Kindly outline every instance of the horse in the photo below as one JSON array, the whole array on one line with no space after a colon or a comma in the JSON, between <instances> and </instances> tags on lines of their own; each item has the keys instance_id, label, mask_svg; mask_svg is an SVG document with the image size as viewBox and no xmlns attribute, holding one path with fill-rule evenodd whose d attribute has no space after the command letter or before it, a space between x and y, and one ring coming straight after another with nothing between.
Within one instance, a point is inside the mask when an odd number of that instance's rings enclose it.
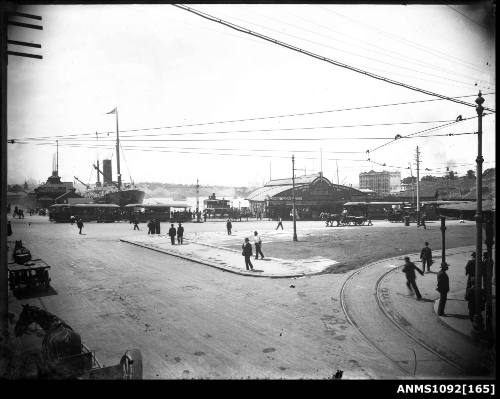
<instances>
[{"instance_id":1,"label":"horse","mask_svg":"<svg viewBox=\"0 0 500 399\"><path fill-rule=\"evenodd\" d=\"M333 227L333 222L335 221L337 222L337 226L340 226L340 223L342 219L342 216L339 214L333 214L324 212L320 214L321 219L322 219L326 221L326 227L331 226L329 227Z\"/></svg>"},{"instance_id":2,"label":"horse","mask_svg":"<svg viewBox=\"0 0 500 399\"><path fill-rule=\"evenodd\" d=\"M47 311L31 305L23 305L23 309L15 326L14 332L16 337L23 335L27 330L29 326L33 322L37 324L44 330L45 334L42 343L42 366L51 376L67 377L73 375L73 371L64 366L61 360L68 357L81 354L82 341L80 335L75 332L68 324L53 314Z\"/></svg>"}]
</instances>

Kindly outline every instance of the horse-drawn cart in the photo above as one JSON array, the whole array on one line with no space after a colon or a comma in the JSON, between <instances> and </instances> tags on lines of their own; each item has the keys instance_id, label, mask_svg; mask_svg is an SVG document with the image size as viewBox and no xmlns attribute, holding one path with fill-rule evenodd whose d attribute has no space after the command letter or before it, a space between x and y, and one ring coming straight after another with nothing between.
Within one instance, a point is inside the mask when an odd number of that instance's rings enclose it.
<instances>
[{"instance_id":1,"label":"horse-drawn cart","mask_svg":"<svg viewBox=\"0 0 500 399\"><path fill-rule=\"evenodd\" d=\"M41 370L42 375L55 376L61 378L70 379L74 378L79 379L84 379L99 380L104 379L108 380L125 379L142 379L142 356L140 351L136 349L126 351L117 365L107 366L102 366L95 356L95 351L89 349L86 345L82 343L80 354L65 357L58 359L56 363L51 364L50 369Z\"/></svg>"},{"instance_id":2,"label":"horse-drawn cart","mask_svg":"<svg viewBox=\"0 0 500 399\"><path fill-rule=\"evenodd\" d=\"M22 265L15 263L10 263L8 266L8 274L9 288L14 292L23 288L31 289L38 288L48 289L51 281L48 270L51 268L46 262L41 259L35 259L25 263Z\"/></svg>"},{"instance_id":3,"label":"horse-drawn cart","mask_svg":"<svg viewBox=\"0 0 500 399\"><path fill-rule=\"evenodd\" d=\"M35 358L37 378L50 379L142 379L142 355L138 349L127 350L120 360L119 364L103 367L96 358L95 352L89 349L82 341L80 335L61 319L46 310L27 304L22 306L22 311L16 323L14 330L15 336L19 337L29 331L29 327L32 323L36 323L44 330L45 334L43 338L41 351Z\"/></svg>"}]
</instances>

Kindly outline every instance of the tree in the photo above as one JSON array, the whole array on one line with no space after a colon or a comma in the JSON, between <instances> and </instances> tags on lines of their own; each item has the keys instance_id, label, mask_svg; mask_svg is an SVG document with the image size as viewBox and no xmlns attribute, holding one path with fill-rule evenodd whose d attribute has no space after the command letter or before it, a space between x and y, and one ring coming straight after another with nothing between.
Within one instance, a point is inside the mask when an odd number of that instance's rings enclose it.
<instances>
[{"instance_id":1,"label":"tree","mask_svg":"<svg viewBox=\"0 0 500 399\"><path fill-rule=\"evenodd\" d=\"M475 174L475 171L473 170L468 170L466 174L466 177L470 179L474 179L476 178Z\"/></svg>"},{"instance_id":2,"label":"tree","mask_svg":"<svg viewBox=\"0 0 500 399\"><path fill-rule=\"evenodd\" d=\"M449 171L447 175L446 174L447 179L453 180L457 179L456 173L453 171Z\"/></svg>"},{"instance_id":3,"label":"tree","mask_svg":"<svg viewBox=\"0 0 500 399\"><path fill-rule=\"evenodd\" d=\"M402 184L407 184L416 183L416 177L414 177L408 176L410 177L403 178L401 181Z\"/></svg>"},{"instance_id":4,"label":"tree","mask_svg":"<svg viewBox=\"0 0 500 399\"><path fill-rule=\"evenodd\" d=\"M430 175L426 175L421 178L421 181L426 181L433 182L438 180L438 177Z\"/></svg>"}]
</instances>

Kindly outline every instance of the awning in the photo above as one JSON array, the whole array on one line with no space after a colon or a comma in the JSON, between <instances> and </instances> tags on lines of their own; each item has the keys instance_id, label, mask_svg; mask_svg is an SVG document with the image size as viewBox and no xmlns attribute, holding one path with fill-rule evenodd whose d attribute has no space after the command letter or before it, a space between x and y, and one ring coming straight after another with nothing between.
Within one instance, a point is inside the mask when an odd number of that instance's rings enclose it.
<instances>
[{"instance_id":1,"label":"awning","mask_svg":"<svg viewBox=\"0 0 500 399\"><path fill-rule=\"evenodd\" d=\"M439 209L441 215L451 217L462 217L468 220L473 220L476 212L477 206L476 202L471 202L467 203L458 203L440 206ZM482 203L482 208L483 214L487 217L494 217L495 211L495 202L492 200L483 200Z\"/></svg>"},{"instance_id":2,"label":"awning","mask_svg":"<svg viewBox=\"0 0 500 399\"><path fill-rule=\"evenodd\" d=\"M258 189L249 194L245 199L249 201L264 202L266 199L271 198L282 192L292 189L293 185L285 185L281 186L265 186Z\"/></svg>"}]
</instances>

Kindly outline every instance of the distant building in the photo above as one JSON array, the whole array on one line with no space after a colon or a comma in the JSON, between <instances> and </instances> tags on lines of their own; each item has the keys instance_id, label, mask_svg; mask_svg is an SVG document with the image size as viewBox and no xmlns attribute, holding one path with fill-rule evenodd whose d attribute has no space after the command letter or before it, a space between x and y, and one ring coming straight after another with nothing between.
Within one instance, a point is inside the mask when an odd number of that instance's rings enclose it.
<instances>
[{"instance_id":1,"label":"distant building","mask_svg":"<svg viewBox=\"0 0 500 399\"><path fill-rule=\"evenodd\" d=\"M321 172L315 174L295 177L295 198L297 217L300 219L319 219L321 212L340 213L342 210L343 204L350 201L363 201L367 198L367 194L351 187L331 183L328 179L323 176ZM280 217L284 219L291 219L293 202L292 185L292 178L271 180L262 187L255 190L246 197L249 202L252 213L257 214L259 213L271 219L276 219Z\"/></svg>"},{"instance_id":2,"label":"distant building","mask_svg":"<svg viewBox=\"0 0 500 399\"><path fill-rule=\"evenodd\" d=\"M363 172L359 174L359 185L360 189L369 189L374 191L379 195L388 195L392 193L397 193L401 191L401 172L392 172L388 171L376 172L372 170L368 172Z\"/></svg>"}]
</instances>

